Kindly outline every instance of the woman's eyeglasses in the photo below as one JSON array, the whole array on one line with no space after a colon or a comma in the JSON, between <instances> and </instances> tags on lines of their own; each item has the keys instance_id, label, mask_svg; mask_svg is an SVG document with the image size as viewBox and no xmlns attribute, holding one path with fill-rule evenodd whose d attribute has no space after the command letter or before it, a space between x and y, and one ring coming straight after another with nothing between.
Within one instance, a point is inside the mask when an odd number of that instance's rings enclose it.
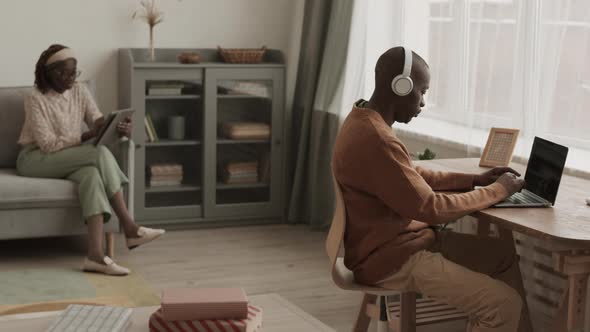
<instances>
[{"instance_id":1,"label":"woman's eyeglasses","mask_svg":"<svg viewBox=\"0 0 590 332\"><path fill-rule=\"evenodd\" d=\"M81 71L79 70L69 70L57 69L53 69L52 71L59 75L62 78L70 78L72 77L77 78L81 75Z\"/></svg>"}]
</instances>

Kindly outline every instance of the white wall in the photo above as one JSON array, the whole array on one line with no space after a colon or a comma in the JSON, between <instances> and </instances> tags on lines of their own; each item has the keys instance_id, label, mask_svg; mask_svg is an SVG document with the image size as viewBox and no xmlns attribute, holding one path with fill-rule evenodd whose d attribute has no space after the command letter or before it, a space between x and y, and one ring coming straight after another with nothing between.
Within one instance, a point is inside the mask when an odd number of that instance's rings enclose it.
<instances>
[{"instance_id":1,"label":"white wall","mask_svg":"<svg viewBox=\"0 0 590 332\"><path fill-rule=\"evenodd\" d=\"M97 101L103 112L109 112L117 107L117 48L148 47L148 26L140 20L132 21L131 15L138 6L140 0L1 0L0 5L0 86L29 86L33 84L35 63L43 50L53 43L60 43L71 47L78 55L78 68L83 71L81 79L97 79ZM155 28L155 47L214 48L218 45L226 47L259 47L263 45L283 51L287 57L288 65L287 76L288 106L291 100L299 49L300 25L304 0L157 0L159 6L165 13L165 20Z\"/></svg>"}]
</instances>

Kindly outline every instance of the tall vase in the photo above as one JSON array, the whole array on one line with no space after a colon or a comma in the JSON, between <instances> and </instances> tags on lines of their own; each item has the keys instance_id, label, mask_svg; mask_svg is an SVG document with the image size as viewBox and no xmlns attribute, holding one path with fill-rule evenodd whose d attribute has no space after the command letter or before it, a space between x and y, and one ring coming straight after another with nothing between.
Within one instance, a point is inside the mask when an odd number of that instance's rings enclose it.
<instances>
[{"instance_id":1,"label":"tall vase","mask_svg":"<svg viewBox=\"0 0 590 332\"><path fill-rule=\"evenodd\" d=\"M154 48L153 31L154 26L150 26L149 33L149 37L150 55L150 61L155 62L155 52Z\"/></svg>"}]
</instances>

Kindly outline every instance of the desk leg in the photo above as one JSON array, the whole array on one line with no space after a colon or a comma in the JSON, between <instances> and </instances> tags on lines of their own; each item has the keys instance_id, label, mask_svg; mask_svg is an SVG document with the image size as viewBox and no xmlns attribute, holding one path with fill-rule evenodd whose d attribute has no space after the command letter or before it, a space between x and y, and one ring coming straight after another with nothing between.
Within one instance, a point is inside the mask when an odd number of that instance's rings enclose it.
<instances>
[{"instance_id":1,"label":"desk leg","mask_svg":"<svg viewBox=\"0 0 590 332\"><path fill-rule=\"evenodd\" d=\"M562 332L567 332L568 328L567 319L568 313L569 285L568 288L564 289L564 292L561 298L559 305L552 327L549 331Z\"/></svg>"},{"instance_id":2,"label":"desk leg","mask_svg":"<svg viewBox=\"0 0 590 332\"><path fill-rule=\"evenodd\" d=\"M569 290L568 295L568 308L570 308L568 315L568 328L583 328L584 324L586 299L586 291L588 276L588 274L577 274L575 275L569 275L568 286Z\"/></svg>"},{"instance_id":3,"label":"desk leg","mask_svg":"<svg viewBox=\"0 0 590 332\"><path fill-rule=\"evenodd\" d=\"M520 268L519 262L517 260L511 270L510 276L511 286L517 288L515 289L519 294L524 302L524 306L521 313L521 321L520 326L521 330L533 332L532 322L529 309L526 300L527 298L524 286L522 275ZM498 227L499 239L505 243L511 248L516 256L516 250L515 241L513 237L513 232L509 229ZM517 255L515 259L520 259ZM489 225L488 227L488 233L489 231Z\"/></svg>"},{"instance_id":4,"label":"desk leg","mask_svg":"<svg viewBox=\"0 0 590 332\"><path fill-rule=\"evenodd\" d=\"M584 323L587 292L586 293L588 279L590 272L590 255L576 250L560 252L553 253L555 264L555 270L568 276L568 286L560 305L556 319L556 327L560 331L564 331L563 327L565 326L567 331L578 330L584 328Z\"/></svg>"}]
</instances>

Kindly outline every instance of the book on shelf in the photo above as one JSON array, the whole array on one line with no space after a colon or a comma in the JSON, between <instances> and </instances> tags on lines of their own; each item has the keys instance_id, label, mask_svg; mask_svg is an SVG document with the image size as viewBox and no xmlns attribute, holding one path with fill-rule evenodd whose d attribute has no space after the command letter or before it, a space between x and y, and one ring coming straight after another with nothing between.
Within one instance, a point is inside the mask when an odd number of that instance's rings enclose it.
<instances>
[{"instance_id":1,"label":"book on shelf","mask_svg":"<svg viewBox=\"0 0 590 332\"><path fill-rule=\"evenodd\" d=\"M154 180L163 181L161 180L166 180L181 181L183 177L183 174L171 174L169 175L151 175L150 178L152 181Z\"/></svg>"},{"instance_id":2,"label":"book on shelf","mask_svg":"<svg viewBox=\"0 0 590 332\"><path fill-rule=\"evenodd\" d=\"M227 172L231 174L242 173L247 172L245 173L257 172L258 167L258 163L257 161L253 161L251 162L231 162L227 164L225 168Z\"/></svg>"},{"instance_id":3,"label":"book on shelf","mask_svg":"<svg viewBox=\"0 0 590 332\"><path fill-rule=\"evenodd\" d=\"M150 179L149 183L148 181L148 186L152 187L171 186L178 186L182 185L182 180L158 180Z\"/></svg>"},{"instance_id":4,"label":"book on shelf","mask_svg":"<svg viewBox=\"0 0 590 332\"><path fill-rule=\"evenodd\" d=\"M148 83L148 95L182 95L182 89L185 85L180 82L172 81L160 81Z\"/></svg>"},{"instance_id":5,"label":"book on shelf","mask_svg":"<svg viewBox=\"0 0 590 332\"><path fill-rule=\"evenodd\" d=\"M171 163L155 163L148 165L148 173L152 176L179 175L177 174L183 175L183 167L181 164Z\"/></svg>"},{"instance_id":6,"label":"book on shelf","mask_svg":"<svg viewBox=\"0 0 590 332\"><path fill-rule=\"evenodd\" d=\"M198 94L200 89L200 85L192 82L174 81L160 81L156 82L152 82L148 84L147 95L166 96L177 96L185 94Z\"/></svg>"},{"instance_id":7,"label":"book on shelf","mask_svg":"<svg viewBox=\"0 0 590 332\"><path fill-rule=\"evenodd\" d=\"M158 163L154 164L151 164L147 166L148 181L147 182L148 186L156 187L157 186L172 186L181 185L183 181L183 168L181 164L169 163Z\"/></svg>"},{"instance_id":8,"label":"book on shelf","mask_svg":"<svg viewBox=\"0 0 590 332\"><path fill-rule=\"evenodd\" d=\"M259 180L259 168L258 161L250 161L246 162L231 162L227 163L223 169L223 182L227 184L257 183Z\"/></svg>"},{"instance_id":9,"label":"book on shelf","mask_svg":"<svg viewBox=\"0 0 590 332\"><path fill-rule=\"evenodd\" d=\"M214 319L246 319L248 316L248 302L246 294L242 288L172 288L163 290L161 303L163 316L166 321L191 320Z\"/></svg>"},{"instance_id":10,"label":"book on shelf","mask_svg":"<svg viewBox=\"0 0 590 332\"><path fill-rule=\"evenodd\" d=\"M221 125L221 130L224 137L232 139L269 139L271 134L269 125L265 123L253 122L223 122Z\"/></svg>"},{"instance_id":11,"label":"book on shelf","mask_svg":"<svg viewBox=\"0 0 590 332\"><path fill-rule=\"evenodd\" d=\"M227 175L224 179L224 183L227 184L255 184L259 182L258 180L258 176L257 174L254 174L250 175L238 176L232 175Z\"/></svg>"},{"instance_id":12,"label":"book on shelf","mask_svg":"<svg viewBox=\"0 0 590 332\"><path fill-rule=\"evenodd\" d=\"M170 96L174 96L181 95L182 93L182 89L180 88L150 88L148 94L151 95Z\"/></svg>"},{"instance_id":13,"label":"book on shelf","mask_svg":"<svg viewBox=\"0 0 590 332\"><path fill-rule=\"evenodd\" d=\"M240 184L255 183L259 182L259 177L258 162L233 162L226 165L223 170L223 175L222 179L224 183L229 184Z\"/></svg>"},{"instance_id":14,"label":"book on shelf","mask_svg":"<svg viewBox=\"0 0 590 332\"><path fill-rule=\"evenodd\" d=\"M155 128L154 123L150 114L146 114L146 118L148 123L149 131L150 129L153 139L153 141L151 142L159 141L159 137L158 136Z\"/></svg>"},{"instance_id":15,"label":"book on shelf","mask_svg":"<svg viewBox=\"0 0 590 332\"><path fill-rule=\"evenodd\" d=\"M145 130L146 134L146 141L149 142L154 142L155 140L149 124L147 117L144 117Z\"/></svg>"},{"instance_id":16,"label":"book on shelf","mask_svg":"<svg viewBox=\"0 0 590 332\"><path fill-rule=\"evenodd\" d=\"M259 170L259 179L261 182L268 183L270 180L271 160L270 156L270 152L267 151L262 154L260 158L258 172Z\"/></svg>"},{"instance_id":17,"label":"book on shelf","mask_svg":"<svg viewBox=\"0 0 590 332\"><path fill-rule=\"evenodd\" d=\"M218 85L218 94L235 95L243 95L254 96L264 98L271 98L271 93L270 86L260 82L246 81L221 81Z\"/></svg>"}]
</instances>

